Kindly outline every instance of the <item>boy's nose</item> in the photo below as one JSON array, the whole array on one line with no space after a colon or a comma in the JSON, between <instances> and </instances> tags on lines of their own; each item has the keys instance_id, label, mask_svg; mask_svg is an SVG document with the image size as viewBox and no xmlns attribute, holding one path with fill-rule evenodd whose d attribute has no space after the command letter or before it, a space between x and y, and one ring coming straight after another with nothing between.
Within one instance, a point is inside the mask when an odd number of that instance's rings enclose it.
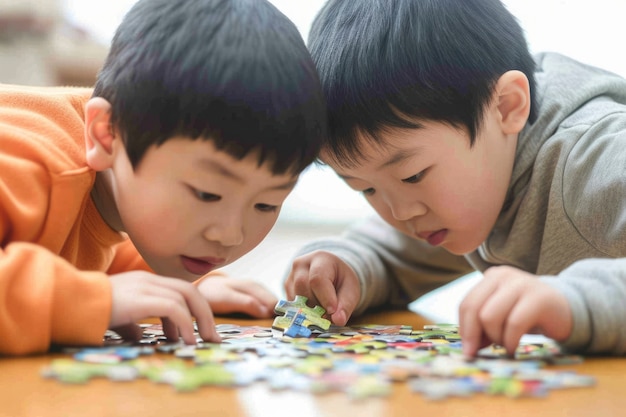
<instances>
[{"instance_id":1,"label":"boy's nose","mask_svg":"<svg viewBox=\"0 0 626 417\"><path fill-rule=\"evenodd\" d=\"M388 205L392 214L393 218L399 221L406 221L418 216L424 215L427 211L426 206L422 203L418 201L408 201L396 198L388 202Z\"/></svg>"},{"instance_id":2,"label":"boy's nose","mask_svg":"<svg viewBox=\"0 0 626 417\"><path fill-rule=\"evenodd\" d=\"M213 223L205 229L204 238L210 241L217 242L224 246L236 246L242 244L244 239L243 227L241 221L233 218L233 216L229 216Z\"/></svg>"}]
</instances>

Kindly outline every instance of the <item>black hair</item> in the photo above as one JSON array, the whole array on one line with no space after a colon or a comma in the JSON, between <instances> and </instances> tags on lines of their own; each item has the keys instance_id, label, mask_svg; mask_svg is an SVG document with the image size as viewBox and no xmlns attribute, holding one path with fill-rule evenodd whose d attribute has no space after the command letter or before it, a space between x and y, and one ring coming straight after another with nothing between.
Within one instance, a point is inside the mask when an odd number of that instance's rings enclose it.
<instances>
[{"instance_id":1,"label":"black hair","mask_svg":"<svg viewBox=\"0 0 626 417\"><path fill-rule=\"evenodd\" d=\"M259 166L268 161L274 174L289 172L298 174L317 157L326 128L326 109L317 73L302 37L293 23L266 0L140 0L128 12L115 33L108 56L98 76L93 95L104 98L111 103L111 124L120 132L132 165L136 168L149 146L160 144L176 136L213 141L217 148L240 160L252 151L259 151Z\"/></svg>"},{"instance_id":2,"label":"black hair","mask_svg":"<svg viewBox=\"0 0 626 417\"><path fill-rule=\"evenodd\" d=\"M390 128L420 128L420 121L433 120L466 130L473 145L481 125L485 107L490 102L496 82L506 71L515 69L524 73L529 80L531 95L531 123L535 117L534 93L535 86L534 75L535 63L529 51L523 31L516 19L499 0L329 0L315 18L309 36L308 45L320 76L329 111L329 133L324 146L339 163L349 166L362 158L358 137L380 144L379 134Z\"/></svg>"}]
</instances>

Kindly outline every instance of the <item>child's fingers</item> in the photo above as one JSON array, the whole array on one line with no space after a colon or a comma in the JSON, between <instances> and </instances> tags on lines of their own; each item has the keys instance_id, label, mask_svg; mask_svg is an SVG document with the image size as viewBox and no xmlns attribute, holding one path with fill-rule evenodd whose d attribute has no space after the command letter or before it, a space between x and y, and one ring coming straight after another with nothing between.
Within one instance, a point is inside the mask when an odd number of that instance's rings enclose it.
<instances>
[{"instance_id":1,"label":"child's fingers","mask_svg":"<svg viewBox=\"0 0 626 417\"><path fill-rule=\"evenodd\" d=\"M196 344L196 339L195 330L193 324L194 318L197 325L199 335L204 341L211 342L220 342L221 338L216 331L213 315L210 309L187 307L180 306L180 308L168 308L164 306L163 312L159 315L164 323L168 323L164 330L169 338L180 336L186 344ZM208 307L208 303L203 301L204 305Z\"/></svg>"},{"instance_id":2,"label":"child's fingers","mask_svg":"<svg viewBox=\"0 0 626 417\"><path fill-rule=\"evenodd\" d=\"M122 339L129 341L136 341L140 340L142 336L142 332L141 328L137 325L133 323L127 325L121 326L111 329L117 333Z\"/></svg>"},{"instance_id":3,"label":"child's fingers","mask_svg":"<svg viewBox=\"0 0 626 417\"><path fill-rule=\"evenodd\" d=\"M515 326L517 318L511 316L516 307L521 295L521 288L513 282L508 282L512 285L500 285L494 282L494 287L491 293L483 303L478 314L478 319L482 328L482 331L491 342L506 347L505 340L505 333L510 326Z\"/></svg>"},{"instance_id":4,"label":"child's fingers","mask_svg":"<svg viewBox=\"0 0 626 417\"><path fill-rule=\"evenodd\" d=\"M461 303L459 310L459 328L463 342L463 351L464 355L471 357L475 356L476 352L480 349L484 334L484 330L480 317L480 311L482 307L495 290L495 286L493 280L486 280L484 278L473 288L472 288Z\"/></svg>"},{"instance_id":5,"label":"child's fingers","mask_svg":"<svg viewBox=\"0 0 626 417\"><path fill-rule=\"evenodd\" d=\"M186 291L184 292L185 300L191 314L195 319L200 336L204 341L220 343L222 339L216 331L214 317L210 306L195 287L186 287ZM191 334L188 333L190 328L187 324L192 322L182 322L186 325L182 328L179 326L180 335L187 342L188 338L192 344L195 344L195 336L193 333L193 326L191 326Z\"/></svg>"},{"instance_id":6,"label":"child's fingers","mask_svg":"<svg viewBox=\"0 0 626 417\"><path fill-rule=\"evenodd\" d=\"M355 309L358 302L358 299L355 303L350 297L343 297L340 293L337 311L332 315L332 320L335 324L343 326L347 323Z\"/></svg>"},{"instance_id":7,"label":"child's fingers","mask_svg":"<svg viewBox=\"0 0 626 417\"><path fill-rule=\"evenodd\" d=\"M514 354L523 335L529 332L536 324L538 320L537 313L542 310L537 306L536 301L531 297L521 297L509 313L503 334L503 338L501 344L509 354Z\"/></svg>"},{"instance_id":8,"label":"child's fingers","mask_svg":"<svg viewBox=\"0 0 626 417\"><path fill-rule=\"evenodd\" d=\"M143 292L141 296L129 299L116 301L116 309L122 317L113 317L113 322L118 324L113 324L112 328L127 332L129 337L133 337L129 326L133 325L127 321L134 321L152 317L160 317L165 324L163 328L165 334L168 339L173 341L178 340L179 334L187 344L195 344L195 340L192 317L189 309L182 294L167 288L151 288L148 293Z\"/></svg>"},{"instance_id":9,"label":"child's fingers","mask_svg":"<svg viewBox=\"0 0 626 417\"><path fill-rule=\"evenodd\" d=\"M333 321L337 324L342 325L346 324L360 301L361 293L360 283L356 275L349 266L344 265L343 270L341 273L341 283L337 287L337 300L338 306L337 311L333 317Z\"/></svg>"},{"instance_id":10,"label":"child's fingers","mask_svg":"<svg viewBox=\"0 0 626 417\"><path fill-rule=\"evenodd\" d=\"M322 306L335 324L344 325L354 310L360 298L360 289L355 273L341 259L330 253L322 251L317 251L298 258L294 261L291 272L284 285L286 293L289 298L299 295L307 297L309 305L318 305Z\"/></svg>"},{"instance_id":11,"label":"child's fingers","mask_svg":"<svg viewBox=\"0 0 626 417\"><path fill-rule=\"evenodd\" d=\"M178 342L180 335L177 325L171 320L167 317L162 317L161 319L162 325L162 329L164 334L167 338L168 341L173 342Z\"/></svg>"},{"instance_id":12,"label":"child's fingers","mask_svg":"<svg viewBox=\"0 0 626 417\"><path fill-rule=\"evenodd\" d=\"M177 340L179 335L186 344L196 344L195 331L193 325L193 309L189 304L184 294L168 289L161 289L161 291L150 298L146 297L145 301L149 304L154 316L161 317L164 326L163 330L169 340Z\"/></svg>"},{"instance_id":13,"label":"child's fingers","mask_svg":"<svg viewBox=\"0 0 626 417\"><path fill-rule=\"evenodd\" d=\"M522 336L527 333L539 333L558 341L566 340L571 331L571 311L567 299L555 289L538 280L528 280L524 291L519 292L523 294L509 315L505 332L503 345L512 353L517 347Z\"/></svg>"},{"instance_id":14,"label":"child's fingers","mask_svg":"<svg viewBox=\"0 0 626 417\"><path fill-rule=\"evenodd\" d=\"M337 297L336 290L333 284L330 280L319 280L312 285L312 289L314 296L314 300L318 301L313 301L312 305L319 305L325 309L327 314L331 316L337 311Z\"/></svg>"},{"instance_id":15,"label":"child's fingers","mask_svg":"<svg viewBox=\"0 0 626 417\"><path fill-rule=\"evenodd\" d=\"M310 256L306 256L295 260L292 266L292 269L284 285L286 294L289 299L293 299L297 294L308 298L310 302L318 302L314 298L314 296L311 290L310 279Z\"/></svg>"},{"instance_id":16,"label":"child's fingers","mask_svg":"<svg viewBox=\"0 0 626 417\"><path fill-rule=\"evenodd\" d=\"M321 306L326 310L327 314L332 316L337 310L338 299L337 298L337 283L340 279L339 274L340 274L338 262L335 257L331 258L324 256L320 256L312 260L309 271L309 279L311 291L315 300L311 301Z\"/></svg>"},{"instance_id":17,"label":"child's fingers","mask_svg":"<svg viewBox=\"0 0 626 417\"><path fill-rule=\"evenodd\" d=\"M166 320L165 332L167 337L171 339L177 339L180 335L187 344L195 344L196 338L194 334L193 320L195 316L200 335L204 340L213 341L221 340L215 329L213 315L209 306L195 286L182 280L151 275L131 273L117 275L111 279L114 285L114 303L111 322L111 326L121 326L148 317L159 317ZM136 275L129 279L127 275Z\"/></svg>"}]
</instances>

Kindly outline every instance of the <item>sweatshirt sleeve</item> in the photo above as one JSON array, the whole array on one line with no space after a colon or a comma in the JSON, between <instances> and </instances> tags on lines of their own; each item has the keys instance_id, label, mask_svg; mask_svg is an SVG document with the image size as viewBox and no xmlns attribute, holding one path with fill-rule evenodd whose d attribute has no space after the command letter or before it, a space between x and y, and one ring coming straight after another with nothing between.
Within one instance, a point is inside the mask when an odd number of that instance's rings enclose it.
<instances>
[{"instance_id":1,"label":"sweatshirt sleeve","mask_svg":"<svg viewBox=\"0 0 626 417\"><path fill-rule=\"evenodd\" d=\"M111 284L105 273L82 271L58 254L68 245L67 236L81 227L75 217L80 212L89 189L92 177L80 161L85 156L82 147L83 125L78 103L85 93L67 96L55 93L31 94L20 89L1 86L0 93L0 251L0 353L14 355L46 352L52 344L74 345L100 345L111 317Z\"/></svg>"},{"instance_id":2,"label":"sweatshirt sleeve","mask_svg":"<svg viewBox=\"0 0 626 417\"><path fill-rule=\"evenodd\" d=\"M3 172L21 172L19 176L3 175L0 179L0 313L0 354L16 355L46 352L52 344L74 345L100 345L111 316L111 290L110 281L105 273L82 271L47 247L37 242L50 235L45 226L62 223L64 219L47 219L49 207L47 203L49 178L42 174L42 170L33 168L26 170L7 163L0 163Z\"/></svg>"},{"instance_id":3,"label":"sweatshirt sleeve","mask_svg":"<svg viewBox=\"0 0 626 417\"><path fill-rule=\"evenodd\" d=\"M626 354L626 248L626 114L620 109L591 124L569 153L563 174L563 210L568 226L576 230L578 237L589 248L585 253L594 252L594 256L578 256L580 260L571 264L553 277L542 277L545 281L563 293L568 299L573 317L573 330L564 347L574 352ZM577 255L576 247L560 241L560 246Z\"/></svg>"},{"instance_id":4,"label":"sweatshirt sleeve","mask_svg":"<svg viewBox=\"0 0 626 417\"><path fill-rule=\"evenodd\" d=\"M573 317L573 327L569 338L561 344L564 348L573 352L598 353L611 353L621 355L626 354L626 327L623 322L626 318L626 258L613 259L593 258L576 262L556 276L545 276L540 278L564 294L569 302Z\"/></svg>"},{"instance_id":5,"label":"sweatshirt sleeve","mask_svg":"<svg viewBox=\"0 0 626 417\"><path fill-rule=\"evenodd\" d=\"M341 237L316 240L306 245L297 252L296 257L318 250L330 252L342 259L357 275L361 284L361 297L354 314L358 315L371 308L383 306L391 308L404 308L415 299L473 270L463 257L454 255L440 248L434 248L424 243L400 233L377 216L373 216L347 229Z\"/></svg>"},{"instance_id":6,"label":"sweatshirt sleeve","mask_svg":"<svg viewBox=\"0 0 626 417\"><path fill-rule=\"evenodd\" d=\"M29 243L15 242L7 245L0 253L0 297L3 301L0 307L0 354L14 355L46 352L52 343L67 345L100 345L107 328L111 312L111 293L110 282L104 273L79 271L72 265L39 245Z\"/></svg>"}]
</instances>

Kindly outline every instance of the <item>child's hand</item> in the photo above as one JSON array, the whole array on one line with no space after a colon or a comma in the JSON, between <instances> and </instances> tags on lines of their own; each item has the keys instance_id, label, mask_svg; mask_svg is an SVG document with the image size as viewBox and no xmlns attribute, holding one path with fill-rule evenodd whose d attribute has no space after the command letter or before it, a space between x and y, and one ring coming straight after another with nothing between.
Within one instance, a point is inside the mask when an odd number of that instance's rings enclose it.
<instances>
[{"instance_id":1,"label":"child's hand","mask_svg":"<svg viewBox=\"0 0 626 417\"><path fill-rule=\"evenodd\" d=\"M278 301L277 297L265 287L259 283L251 280L244 280L218 276L205 278L198 285L198 289L211 306L215 314L220 314L243 313L258 318L270 318L274 316L274 308Z\"/></svg>"},{"instance_id":2,"label":"child's hand","mask_svg":"<svg viewBox=\"0 0 626 417\"><path fill-rule=\"evenodd\" d=\"M111 276L113 300L111 318L109 327L119 333L123 337L141 336L137 330L136 322L143 319L155 317L161 318L165 335L169 340L178 340L180 335L186 344L196 344L196 336L194 335L193 318L195 318L200 336L203 340L211 342L220 342L221 339L216 330L213 315L209 305L194 285L181 279L161 277L144 271L132 271Z\"/></svg>"},{"instance_id":3,"label":"child's hand","mask_svg":"<svg viewBox=\"0 0 626 417\"><path fill-rule=\"evenodd\" d=\"M306 296L311 306L316 305L322 306L333 323L341 326L345 325L356 307L361 295L360 283L354 271L345 263L337 257L327 252L321 251L316 251L309 254L296 258L293 263L291 271L284 284L287 296L292 299L297 295Z\"/></svg>"},{"instance_id":4,"label":"child's hand","mask_svg":"<svg viewBox=\"0 0 626 417\"><path fill-rule=\"evenodd\" d=\"M551 286L537 279L537 276L512 267L498 266L486 270L482 279L469 293L462 302L459 311L461 337L463 341L463 353L468 356L474 356L479 349L491 343L503 346L509 354L514 354L522 335L529 333L539 333L558 341L563 341L569 336L572 326L571 310L566 298Z\"/></svg>"}]
</instances>

